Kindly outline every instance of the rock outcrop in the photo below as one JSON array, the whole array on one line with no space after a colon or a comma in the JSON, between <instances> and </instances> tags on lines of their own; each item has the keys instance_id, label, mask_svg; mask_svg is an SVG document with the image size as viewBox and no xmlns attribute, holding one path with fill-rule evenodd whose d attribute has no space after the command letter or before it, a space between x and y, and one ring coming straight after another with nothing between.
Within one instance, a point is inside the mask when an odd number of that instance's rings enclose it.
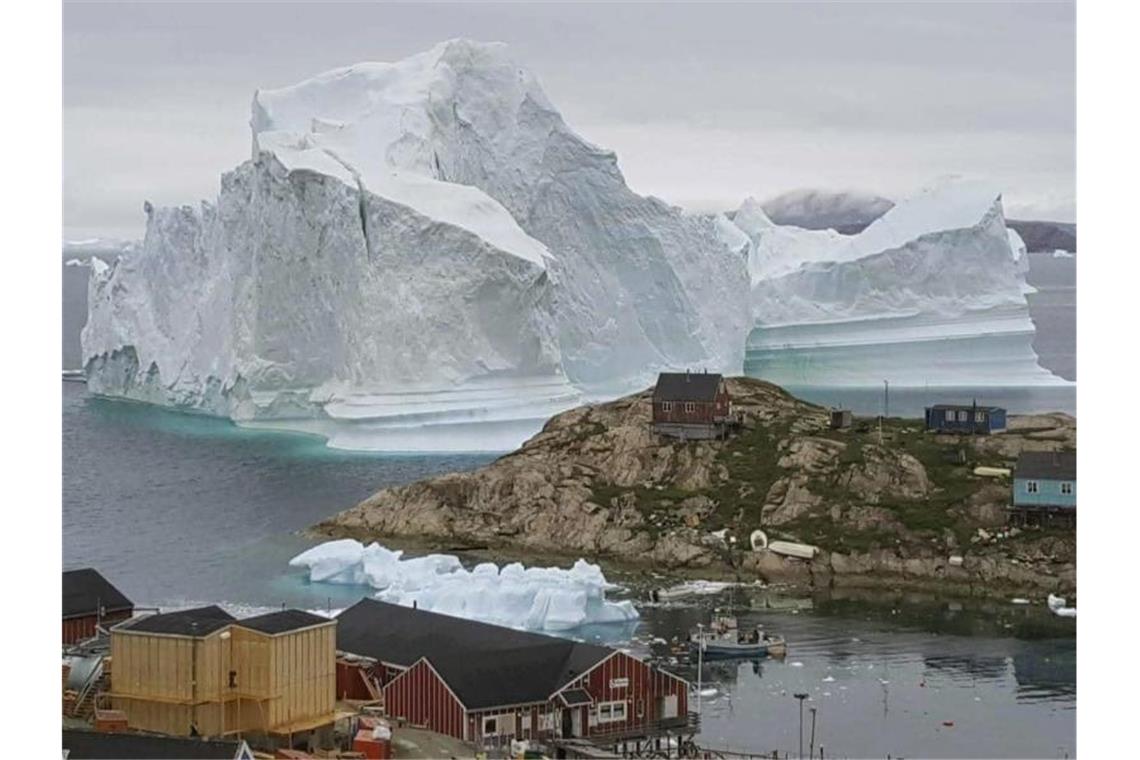
<instances>
[{"instance_id":1,"label":"rock outcrop","mask_svg":"<svg viewBox=\"0 0 1140 760\"><path fill-rule=\"evenodd\" d=\"M316 527L319 533L368 539L426 539L443 544L506 547L527 553L578 554L657 569L711 574L746 573L769 579L831 584L876 577L983 585L1002 582L1051 590L1064 588L1075 567L1075 542L1071 535L1003 530L1009 483L972 474L975 464L1008 465L1022 448L1068 449L1075 441L1075 420L1061 415L1035 416L1027 423L1014 416L1009 434L987 437L927 434L916 421L887 420L882 429L859 423L847 430L830 430L826 410L796 399L776 386L758 380L731 378L727 384L743 424L725 440L683 442L652 433L650 391L558 414L519 449L474 472L452 474L384 490ZM757 527L773 537L812 543L823 550L813 563L742 550ZM954 554L966 556L961 566L948 563Z\"/></svg>"}]
</instances>

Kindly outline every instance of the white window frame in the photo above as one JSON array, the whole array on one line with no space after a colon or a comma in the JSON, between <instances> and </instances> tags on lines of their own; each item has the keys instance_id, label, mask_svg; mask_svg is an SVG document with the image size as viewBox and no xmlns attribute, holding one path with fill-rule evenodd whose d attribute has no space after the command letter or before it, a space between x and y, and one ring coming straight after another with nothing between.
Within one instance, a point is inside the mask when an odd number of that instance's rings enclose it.
<instances>
[{"instance_id":1,"label":"white window frame","mask_svg":"<svg viewBox=\"0 0 1140 760\"><path fill-rule=\"evenodd\" d=\"M687 413L691 413L695 411L695 403L690 401L686 401L688 402L684 402L684 411Z\"/></svg>"},{"instance_id":2,"label":"white window frame","mask_svg":"<svg viewBox=\"0 0 1140 760\"><path fill-rule=\"evenodd\" d=\"M1060 488L1062 495L1073 495L1073 482L1062 482Z\"/></svg>"},{"instance_id":3,"label":"white window frame","mask_svg":"<svg viewBox=\"0 0 1140 760\"><path fill-rule=\"evenodd\" d=\"M1035 494L1039 493L1039 485L1038 481L1034 480L1030 480L1026 482L1026 492L1031 494Z\"/></svg>"},{"instance_id":4,"label":"white window frame","mask_svg":"<svg viewBox=\"0 0 1140 760\"><path fill-rule=\"evenodd\" d=\"M501 717L498 715L491 715L487 716L483 716L482 723L482 735L487 736L491 736L498 735L498 723ZM495 725L494 730L488 730L488 721L493 721Z\"/></svg>"},{"instance_id":5,"label":"white window frame","mask_svg":"<svg viewBox=\"0 0 1140 760\"><path fill-rule=\"evenodd\" d=\"M982 410L978 410L975 415L975 421L981 423L986 421L986 412Z\"/></svg>"},{"instance_id":6,"label":"white window frame","mask_svg":"<svg viewBox=\"0 0 1140 760\"><path fill-rule=\"evenodd\" d=\"M624 722L628 719L627 701L623 700L614 700L616 701L604 702L597 704L597 724Z\"/></svg>"},{"instance_id":7,"label":"white window frame","mask_svg":"<svg viewBox=\"0 0 1140 760\"><path fill-rule=\"evenodd\" d=\"M969 412L965 410L958 410L958 422L967 422L969 419Z\"/></svg>"},{"instance_id":8,"label":"white window frame","mask_svg":"<svg viewBox=\"0 0 1140 760\"><path fill-rule=\"evenodd\" d=\"M945 418L947 422L951 422L955 421L955 414L954 410L945 410Z\"/></svg>"},{"instance_id":9,"label":"white window frame","mask_svg":"<svg viewBox=\"0 0 1140 760\"><path fill-rule=\"evenodd\" d=\"M662 404L662 412L672 412L672 401L663 401Z\"/></svg>"}]
</instances>

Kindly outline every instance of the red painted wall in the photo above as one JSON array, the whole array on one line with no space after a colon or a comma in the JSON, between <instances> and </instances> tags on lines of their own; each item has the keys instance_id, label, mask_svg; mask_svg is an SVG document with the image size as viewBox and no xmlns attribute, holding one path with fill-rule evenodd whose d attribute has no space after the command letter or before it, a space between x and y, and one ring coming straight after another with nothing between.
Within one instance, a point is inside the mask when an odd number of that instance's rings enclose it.
<instances>
[{"instance_id":1,"label":"red painted wall","mask_svg":"<svg viewBox=\"0 0 1140 760\"><path fill-rule=\"evenodd\" d=\"M684 412L686 401L672 401L670 410L666 411L662 405L667 402L653 401L653 421L661 423L710 423L717 419L726 418L729 413L730 397L722 384L713 402L703 401L693 401L694 407L693 412Z\"/></svg>"},{"instance_id":2,"label":"red painted wall","mask_svg":"<svg viewBox=\"0 0 1140 760\"><path fill-rule=\"evenodd\" d=\"M372 678L373 682L378 682L371 668L359 664L336 661L336 699L371 700L372 696L362 679L364 677Z\"/></svg>"},{"instance_id":3,"label":"red painted wall","mask_svg":"<svg viewBox=\"0 0 1140 760\"><path fill-rule=\"evenodd\" d=\"M384 687L385 711L388 716L403 719L412 724L426 727L430 730L464 740L465 715L463 707L448 689L444 683L426 661L421 660L392 680Z\"/></svg>"},{"instance_id":4,"label":"red painted wall","mask_svg":"<svg viewBox=\"0 0 1140 760\"><path fill-rule=\"evenodd\" d=\"M95 635L96 626L99 621L98 615L93 615L62 620L62 644L72 644L90 638ZM102 620L104 627L108 627L131 617L133 610L112 613L104 616Z\"/></svg>"},{"instance_id":5,"label":"red painted wall","mask_svg":"<svg viewBox=\"0 0 1140 760\"><path fill-rule=\"evenodd\" d=\"M627 719L623 722L599 723L589 728L591 734L630 729L660 719L658 700L664 696L677 695L677 717L684 717L687 712L687 684L682 680L655 669L631 656L618 652L608 658L574 684L589 691L596 704L621 700L627 702L626 711ZM613 679L628 678L628 687L611 687Z\"/></svg>"}]
</instances>

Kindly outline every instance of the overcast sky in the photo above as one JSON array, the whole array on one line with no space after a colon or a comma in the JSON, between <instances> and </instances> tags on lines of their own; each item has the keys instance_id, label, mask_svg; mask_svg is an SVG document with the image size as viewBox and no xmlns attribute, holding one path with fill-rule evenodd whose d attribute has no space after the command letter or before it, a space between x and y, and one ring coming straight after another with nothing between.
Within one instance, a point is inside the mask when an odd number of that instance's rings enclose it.
<instances>
[{"instance_id":1,"label":"overcast sky","mask_svg":"<svg viewBox=\"0 0 1140 760\"><path fill-rule=\"evenodd\" d=\"M568 123L589 141L614 150L631 188L695 210L734 208L748 195L762 199L796 188L861 189L897 198L944 174L991 178L1004 188L1008 216L1072 221L1075 217L1075 12L1072 2L661 4L503 4L413 5L346 3L100 3L67 1L64 7L64 237L139 237L143 230L142 203L178 204L216 197L219 174L249 157L249 104L255 88L284 86L324 70L365 60L394 61L452 37L508 42L517 61L533 70Z\"/></svg>"}]
</instances>

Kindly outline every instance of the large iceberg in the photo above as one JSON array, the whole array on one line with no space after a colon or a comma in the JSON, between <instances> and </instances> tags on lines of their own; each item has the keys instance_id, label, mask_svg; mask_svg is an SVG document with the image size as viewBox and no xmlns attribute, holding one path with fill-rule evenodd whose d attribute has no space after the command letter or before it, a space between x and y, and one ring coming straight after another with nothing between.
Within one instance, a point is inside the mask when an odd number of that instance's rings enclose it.
<instances>
[{"instance_id":1,"label":"large iceberg","mask_svg":"<svg viewBox=\"0 0 1140 760\"><path fill-rule=\"evenodd\" d=\"M322 543L294 557L289 565L307 569L310 582L369 586L378 590L374 597L384 601L495 624L538 631L566 631L593 624L626 622L638 619L638 613L630 601L607 601L606 591L617 587L607 581L599 567L580 559L570 569L525 567L518 562L500 566L484 562L467 571L455 556L434 554L405 559L401 550L392 551L375 543L366 546L349 538Z\"/></svg>"},{"instance_id":2,"label":"large iceberg","mask_svg":"<svg viewBox=\"0 0 1140 760\"><path fill-rule=\"evenodd\" d=\"M645 384L659 368L687 366L739 373L748 323L746 262L722 244L722 218L688 213L628 190L613 154L587 143L567 126L531 74L510 59L503 45L454 40L397 63L366 63L338 69L283 89L257 91L252 101L252 159L223 175L217 202L171 208L145 207L148 222L142 245L92 273L83 348L90 391L231 417L244 423L309 430L354 448L417 448L424 429L460 448L508 449L535 431L550 414L577 404L585 393L614 393ZM481 442L480 425L494 426L502 439Z\"/></svg>"},{"instance_id":3,"label":"large iceberg","mask_svg":"<svg viewBox=\"0 0 1140 760\"><path fill-rule=\"evenodd\" d=\"M1025 247L1016 233L1005 225L1000 191L985 184L949 178L896 205L857 235L842 235L832 230L810 230L774 225L755 201L747 201L733 216L733 221L749 238L748 256L754 328L747 339L745 373L785 385L878 386L884 379L897 386L1018 385L1054 384L1064 382L1041 367L1032 348L1034 329L1028 313Z\"/></svg>"}]
</instances>

